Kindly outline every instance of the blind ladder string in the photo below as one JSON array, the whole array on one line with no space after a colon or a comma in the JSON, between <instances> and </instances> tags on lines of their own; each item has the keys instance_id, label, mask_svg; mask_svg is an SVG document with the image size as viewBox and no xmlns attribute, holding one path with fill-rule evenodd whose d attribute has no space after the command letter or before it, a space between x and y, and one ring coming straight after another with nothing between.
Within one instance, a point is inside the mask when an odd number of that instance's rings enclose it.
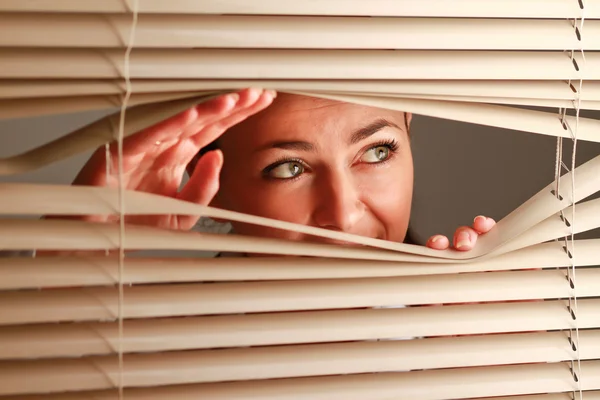
<instances>
[{"instance_id":1,"label":"blind ladder string","mask_svg":"<svg viewBox=\"0 0 600 400\"><path fill-rule=\"evenodd\" d=\"M581 103L581 95L583 84L583 79L581 73L583 66L578 64L575 58L575 49L571 49L570 58L573 66L579 74L579 81L578 88L574 91L573 107L575 111L575 127L574 131L566 119L566 108L559 110L561 125L570 132L572 140L572 146L571 168L568 168L562 159L562 137L557 139L555 171L556 175L556 195L560 200L559 188L560 176L563 168L571 173L571 189L572 195L571 206L571 222L567 221L562 211L560 215L561 219L569 228L570 234L564 237L564 249L568 256L570 263L567 269L567 279L570 290L568 309L573 323L569 328L569 335L568 339L572 349L575 353L575 359L571 359L570 367L571 373L576 385L572 393L572 399L583 400L579 331L577 318L578 309L576 289L575 246L574 236L575 232L574 226L575 220L575 176L577 141ZM573 30L581 45L579 50L582 56L583 65L585 61L585 54L583 44L583 27L585 19L585 9L583 1L579 0L578 3L581 10L580 27L578 27L578 19L572 19ZM574 88L569 78L568 84L570 88Z\"/></svg>"},{"instance_id":2,"label":"blind ladder string","mask_svg":"<svg viewBox=\"0 0 600 400\"><path fill-rule=\"evenodd\" d=\"M127 1L125 2L132 15L132 19L130 27L129 38L125 52L123 62L123 76L125 83L125 92L121 104L118 135L118 187L119 209L119 236L118 295L119 299L118 304L118 367L119 371L118 378L118 394L119 400L123 400L124 396L124 383L123 337L124 332L123 321L124 295L124 288L123 284L125 253L124 249L125 229L125 208L123 180L123 146L125 118L129 100L132 92L132 87L130 77L130 55L134 45L135 34L138 20L138 0L133 0L133 7L130 7Z\"/></svg>"}]
</instances>

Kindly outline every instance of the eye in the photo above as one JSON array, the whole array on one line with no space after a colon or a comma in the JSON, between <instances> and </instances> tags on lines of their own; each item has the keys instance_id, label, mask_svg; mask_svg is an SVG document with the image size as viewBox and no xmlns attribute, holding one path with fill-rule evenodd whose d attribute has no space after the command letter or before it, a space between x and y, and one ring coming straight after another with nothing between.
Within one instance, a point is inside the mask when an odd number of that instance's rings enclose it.
<instances>
[{"instance_id":1,"label":"eye","mask_svg":"<svg viewBox=\"0 0 600 400\"><path fill-rule=\"evenodd\" d=\"M299 162L295 161L289 161L277 165L271 168L267 172L267 176L277 179L288 179L296 177L303 173L305 169L303 165Z\"/></svg>"},{"instance_id":2,"label":"eye","mask_svg":"<svg viewBox=\"0 0 600 400\"><path fill-rule=\"evenodd\" d=\"M390 156L390 148L385 145L378 145L380 146L375 146L365 151L361 157L360 161L367 163L378 163L387 160Z\"/></svg>"}]
</instances>

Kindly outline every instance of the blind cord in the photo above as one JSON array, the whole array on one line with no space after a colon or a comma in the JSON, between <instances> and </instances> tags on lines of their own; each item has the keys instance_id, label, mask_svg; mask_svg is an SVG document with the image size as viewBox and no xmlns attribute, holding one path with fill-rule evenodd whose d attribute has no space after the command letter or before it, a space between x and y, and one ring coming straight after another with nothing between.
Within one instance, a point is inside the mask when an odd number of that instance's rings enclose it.
<instances>
[{"instance_id":1,"label":"blind cord","mask_svg":"<svg viewBox=\"0 0 600 400\"><path fill-rule=\"evenodd\" d=\"M123 281L125 252L124 250L125 228L125 206L123 180L123 143L125 123L125 118L129 100L132 92L132 87L130 77L130 55L134 45L135 34L138 20L138 0L133 0L133 7L128 7L132 13L132 19L127 46L124 56L123 65L123 76L125 83L125 91L121 105L117 143L118 143L118 186L119 208L119 270L118 294L119 298L118 307L118 365L119 369L118 386L118 392L119 400L123 400L124 396L124 375L123 342L124 330L123 323L124 293Z\"/></svg>"}]
</instances>

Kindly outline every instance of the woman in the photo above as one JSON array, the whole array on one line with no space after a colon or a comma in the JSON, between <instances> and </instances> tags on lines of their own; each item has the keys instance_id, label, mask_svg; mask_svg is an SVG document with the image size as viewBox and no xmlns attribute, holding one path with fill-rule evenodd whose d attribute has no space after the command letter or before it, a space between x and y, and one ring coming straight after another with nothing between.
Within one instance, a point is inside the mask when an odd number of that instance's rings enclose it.
<instances>
[{"instance_id":1,"label":"woman","mask_svg":"<svg viewBox=\"0 0 600 400\"><path fill-rule=\"evenodd\" d=\"M124 186L128 189L149 192L245 213L375 238L399 242L407 241L413 182L413 170L409 130L411 114L304 96L285 94L276 95L274 91L253 88L221 96L186 111L124 140L123 147ZM116 185L116 175L106 176L105 151L99 148L78 175L74 183L80 185ZM453 248L462 251L473 249L479 235L490 230L495 223L492 219L478 215L472 225L458 228L453 238ZM165 216L129 216L126 222L172 229L191 229L197 222L198 217L169 215ZM265 227L233 222L234 231L241 234L284 238L298 240L332 242L329 240ZM427 247L444 250L450 246L449 238L436 234L427 241ZM183 189L179 190L186 168L191 177ZM105 221L107 217L91 216L86 220ZM117 158L116 145L111 146L112 160Z\"/></svg>"}]
</instances>

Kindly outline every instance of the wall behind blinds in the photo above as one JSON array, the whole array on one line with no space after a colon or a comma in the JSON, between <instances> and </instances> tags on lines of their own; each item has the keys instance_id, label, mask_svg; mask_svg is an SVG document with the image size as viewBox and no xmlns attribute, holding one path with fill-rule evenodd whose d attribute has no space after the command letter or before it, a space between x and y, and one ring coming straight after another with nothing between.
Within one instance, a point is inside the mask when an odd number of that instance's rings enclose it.
<instances>
[{"instance_id":1,"label":"wall behind blinds","mask_svg":"<svg viewBox=\"0 0 600 400\"><path fill-rule=\"evenodd\" d=\"M413 137L412 142L415 161L415 192L412 221L415 238L423 243L430 235L438 233L451 234L457 226L470 223L473 217L480 214L488 215L499 220L534 194L554 178L555 138L550 137L422 116L416 116L413 120L412 131ZM108 114L109 110L30 118L0 120L0 158L30 149L34 135L36 143L46 142ZM27 174L14 176L0 176L0 182L15 181L45 183L70 183L89 156L89 152ZM600 143L581 141L578 146L578 166L600 153ZM600 119L600 112L581 112L584 117ZM600 230L583 233L584 238L600 237ZM565 146L565 160L570 159L570 146Z\"/></svg>"}]
</instances>

